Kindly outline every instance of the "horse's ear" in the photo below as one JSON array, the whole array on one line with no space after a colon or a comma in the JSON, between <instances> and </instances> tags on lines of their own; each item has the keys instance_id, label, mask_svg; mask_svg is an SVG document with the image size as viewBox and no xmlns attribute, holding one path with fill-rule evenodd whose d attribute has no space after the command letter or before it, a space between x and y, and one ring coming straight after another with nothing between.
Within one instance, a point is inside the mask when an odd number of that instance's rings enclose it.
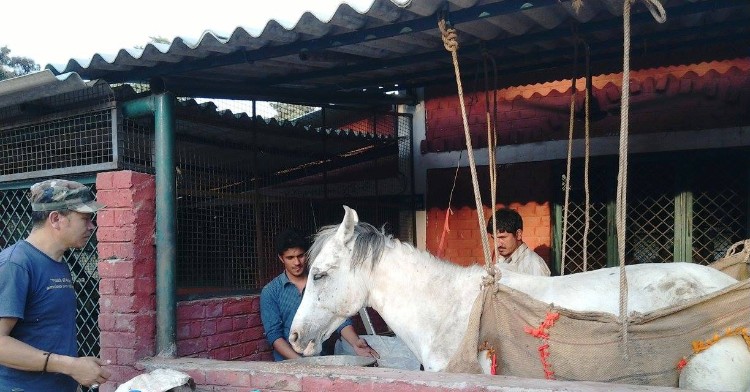
<instances>
[{"instance_id":1,"label":"horse's ear","mask_svg":"<svg viewBox=\"0 0 750 392\"><path fill-rule=\"evenodd\" d=\"M336 236L344 242L348 242L348 240L352 237L355 225L358 223L358 216L356 211L345 205L344 206L345 214L343 219L337 231Z\"/></svg>"}]
</instances>

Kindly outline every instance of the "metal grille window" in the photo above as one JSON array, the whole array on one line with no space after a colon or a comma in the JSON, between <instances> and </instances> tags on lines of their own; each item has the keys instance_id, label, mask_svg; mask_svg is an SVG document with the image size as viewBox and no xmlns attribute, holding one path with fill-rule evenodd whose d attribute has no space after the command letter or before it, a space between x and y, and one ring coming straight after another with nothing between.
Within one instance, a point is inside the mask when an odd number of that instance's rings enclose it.
<instances>
[{"instance_id":1,"label":"metal grille window","mask_svg":"<svg viewBox=\"0 0 750 392\"><path fill-rule=\"evenodd\" d=\"M94 165L112 161L112 136L111 127L112 123L111 110L102 110L83 114L71 115L37 124L32 124L8 129L0 133L0 173L5 177L15 174L22 174L28 178L31 173Z\"/></svg>"},{"instance_id":2,"label":"metal grille window","mask_svg":"<svg viewBox=\"0 0 750 392\"><path fill-rule=\"evenodd\" d=\"M747 193L750 186L750 163L747 158L717 161L712 164L694 166L693 171L696 173L692 205L694 213L692 219L692 258L695 263L708 264L724 256L727 248L737 241L748 237L748 220L750 204L750 198Z\"/></svg>"},{"instance_id":3,"label":"metal grille window","mask_svg":"<svg viewBox=\"0 0 750 392\"><path fill-rule=\"evenodd\" d=\"M750 200L748 193L750 178L750 165L746 151L725 150L720 152L692 152L690 162L678 154L664 154L632 157L629 170L627 212L626 264L685 261L707 264L720 258L732 243L750 237ZM592 159L590 184L592 197L590 211L591 216L588 243L588 268L593 269L618 265L614 222L614 190L616 186L617 169L615 160L611 158ZM583 260L582 242L584 222L584 206L581 161L574 161L566 250L565 274L583 271ZM562 204L556 204L555 234L557 241L561 240L562 220ZM555 257L558 267L561 259L558 252ZM558 200L563 200L561 191Z\"/></svg>"},{"instance_id":4,"label":"metal grille window","mask_svg":"<svg viewBox=\"0 0 750 392\"><path fill-rule=\"evenodd\" d=\"M590 172L590 192L591 198L589 208L590 224L587 248L587 269L597 269L607 266L607 227L608 205L608 190L605 185L609 171L602 168ZM585 228L585 190L582 184L582 172L578 174L577 169L571 173L571 198L574 202L570 203L568 215L565 274L584 270L583 259L583 239ZM556 214L558 223L562 221L563 213L561 208L557 208ZM562 230L562 222L559 229Z\"/></svg>"},{"instance_id":5,"label":"metal grille window","mask_svg":"<svg viewBox=\"0 0 750 392\"><path fill-rule=\"evenodd\" d=\"M626 249L626 262L634 264L648 263L669 262L674 260L674 253L675 199L674 194L676 167L670 162L639 162L635 161L629 169L630 177L628 181Z\"/></svg>"}]
</instances>

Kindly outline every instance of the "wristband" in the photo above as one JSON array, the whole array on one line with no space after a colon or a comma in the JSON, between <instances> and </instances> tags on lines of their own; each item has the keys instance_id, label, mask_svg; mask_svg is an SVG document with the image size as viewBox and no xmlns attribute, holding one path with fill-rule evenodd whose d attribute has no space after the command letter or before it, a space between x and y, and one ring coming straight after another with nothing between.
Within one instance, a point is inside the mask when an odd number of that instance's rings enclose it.
<instances>
[{"instance_id":1,"label":"wristband","mask_svg":"<svg viewBox=\"0 0 750 392\"><path fill-rule=\"evenodd\" d=\"M46 357L45 360L44 364L43 369L42 371L46 373L47 372L47 368L50 356L51 356L51 354L50 352L46 352L42 354Z\"/></svg>"}]
</instances>

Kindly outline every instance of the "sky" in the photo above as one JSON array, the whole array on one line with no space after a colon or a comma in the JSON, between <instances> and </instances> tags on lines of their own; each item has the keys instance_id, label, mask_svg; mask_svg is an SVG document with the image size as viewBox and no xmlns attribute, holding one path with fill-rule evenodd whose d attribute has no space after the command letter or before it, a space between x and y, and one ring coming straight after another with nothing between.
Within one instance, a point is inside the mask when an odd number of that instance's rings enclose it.
<instances>
[{"instance_id":1,"label":"sky","mask_svg":"<svg viewBox=\"0 0 750 392\"><path fill-rule=\"evenodd\" d=\"M149 42L151 37L163 37L171 40L178 36L198 39L206 29L228 36L238 25L246 28L251 34L258 35L269 20L274 19L287 28L293 27L305 11L311 11L323 21L329 20L340 3L347 3L360 12L366 12L373 0L153 0L110 1L106 0L69 0L61 1L39 0L9 0L0 5L0 47L6 46L11 50L10 56L30 57L43 68L48 64L65 64L71 58L89 60L95 53L116 54L120 49L144 46Z\"/></svg>"}]
</instances>

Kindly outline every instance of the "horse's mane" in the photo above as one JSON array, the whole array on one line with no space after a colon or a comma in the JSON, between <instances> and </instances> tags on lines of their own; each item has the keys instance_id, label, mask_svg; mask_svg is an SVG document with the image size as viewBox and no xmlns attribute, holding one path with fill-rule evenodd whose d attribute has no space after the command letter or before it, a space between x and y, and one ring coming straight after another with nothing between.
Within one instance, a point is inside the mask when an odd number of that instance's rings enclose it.
<instances>
[{"instance_id":1,"label":"horse's mane","mask_svg":"<svg viewBox=\"0 0 750 392\"><path fill-rule=\"evenodd\" d=\"M372 268L381 258L387 245L393 244L397 241L392 236L380 231L370 224L363 222L358 222L354 227L354 241L351 264L354 269L360 267L370 258ZM313 263L325 244L334 236L339 226L337 225L323 226L317 233L313 243L308 251L309 260Z\"/></svg>"},{"instance_id":2,"label":"horse's mane","mask_svg":"<svg viewBox=\"0 0 750 392\"><path fill-rule=\"evenodd\" d=\"M428 252L416 249L411 244L403 242L389 234L385 234L384 230L379 230L370 224L363 222L358 222L354 228L354 243L351 262L354 269L358 268L362 266L367 262L368 256L371 261L371 268L374 268L381 259L386 247L396 248L397 247L403 247L414 253L423 256L419 259L434 263L450 270L458 270L466 268L436 257ZM315 236L314 241L308 251L308 259L312 265L324 246L335 234L340 225L329 225L321 228ZM432 268L437 268L434 264Z\"/></svg>"}]
</instances>

